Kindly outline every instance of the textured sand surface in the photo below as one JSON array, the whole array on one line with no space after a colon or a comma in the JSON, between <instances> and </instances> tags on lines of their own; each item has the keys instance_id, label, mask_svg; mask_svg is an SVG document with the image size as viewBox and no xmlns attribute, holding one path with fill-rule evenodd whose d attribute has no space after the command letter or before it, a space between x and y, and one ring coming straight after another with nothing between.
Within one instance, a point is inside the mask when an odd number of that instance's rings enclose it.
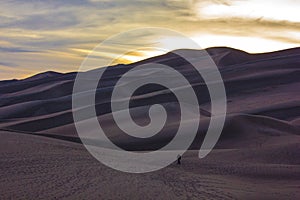
<instances>
[{"instance_id":1,"label":"textured sand surface","mask_svg":"<svg viewBox=\"0 0 300 200\"><path fill-rule=\"evenodd\" d=\"M101 164L90 155L82 145L70 142L38 136L34 136L2 131L0 135L0 154L1 158L0 171L0 199L7 199L89 199L271 199L299 199L300 162L299 157L300 143L295 141L284 145L277 145L261 148L216 150L206 159L201 160L197 159L197 151L189 151L183 156L182 165L172 164L166 168L152 173L142 174L134 174L122 173L111 169Z\"/></svg>"},{"instance_id":2,"label":"textured sand surface","mask_svg":"<svg viewBox=\"0 0 300 200\"><path fill-rule=\"evenodd\" d=\"M80 143L72 117L72 90L76 73L61 74L54 72L47 72L22 80L0 81L0 199L51 199L55 198L76 199L247 199L299 199L300 179L300 78L300 48L264 54L252 54L229 48L212 48L207 50L219 68L225 85L228 101L228 113L223 131L214 151L205 158L200 160L197 155L211 117L209 95L203 79L195 76L194 70L186 61L171 53L141 61L139 64L153 62L169 65L187 77L196 92L200 105L201 118L197 135L189 150L183 157L181 166L173 164L164 169L152 173L142 174L128 174L115 171L103 165L91 156ZM163 133L146 140L140 140L124 134L113 122L110 107L110 96L114 85L122 74L138 64L115 66L107 69L101 86L96 91L96 107L98 119L108 131L107 136L124 149L134 151L156 149L165 145L172 139L178 127L179 111L178 103L170 91L158 86L145 86L132 96L130 112L140 124L147 124L149 120L147 113L151 104L158 103L164 105L170 117ZM159 75L169 79L168 74L145 69L139 78ZM83 94L77 94L77 98L86 98L90 91ZM193 120L184 122L184 126L188 127ZM94 80L93 72L86 72L91 74L90 80ZM188 51L192 56L195 50L179 50ZM186 132L188 138L191 132Z\"/></svg>"}]
</instances>

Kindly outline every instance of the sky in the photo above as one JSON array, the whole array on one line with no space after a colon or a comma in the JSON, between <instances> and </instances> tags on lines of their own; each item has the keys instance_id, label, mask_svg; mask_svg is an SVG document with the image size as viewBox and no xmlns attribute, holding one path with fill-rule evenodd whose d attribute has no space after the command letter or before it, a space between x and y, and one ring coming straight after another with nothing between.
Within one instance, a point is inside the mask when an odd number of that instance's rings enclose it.
<instances>
[{"instance_id":1,"label":"sky","mask_svg":"<svg viewBox=\"0 0 300 200\"><path fill-rule=\"evenodd\" d=\"M45 71L53 71L64 72L77 71L82 62L95 46L112 36L135 28L152 27L158 27L167 28L181 33L194 40L203 48L218 46L225 46L240 49L252 53L268 52L300 46L300 0L274 0L270 1L252 0L67 0L3 0L0 7L0 80L21 79ZM98 59L102 57L117 57L121 49L137 49L143 47L152 42L157 42L158 38L153 37L149 39L141 35L137 44L136 36L132 35L123 40L121 45L116 45L112 48L108 48L105 52L99 52ZM162 43L161 49L144 49L133 51L121 59L117 59L117 63L130 63L163 53L163 49L167 49L166 44Z\"/></svg>"}]
</instances>

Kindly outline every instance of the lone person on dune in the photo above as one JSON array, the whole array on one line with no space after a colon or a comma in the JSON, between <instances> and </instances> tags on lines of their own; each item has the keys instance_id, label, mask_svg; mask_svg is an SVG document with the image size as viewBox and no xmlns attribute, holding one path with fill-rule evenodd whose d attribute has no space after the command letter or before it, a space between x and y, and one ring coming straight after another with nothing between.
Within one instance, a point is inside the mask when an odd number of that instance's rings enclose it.
<instances>
[{"instance_id":1,"label":"lone person on dune","mask_svg":"<svg viewBox=\"0 0 300 200\"><path fill-rule=\"evenodd\" d=\"M180 165L181 163L181 155L179 153L177 156L177 164Z\"/></svg>"}]
</instances>

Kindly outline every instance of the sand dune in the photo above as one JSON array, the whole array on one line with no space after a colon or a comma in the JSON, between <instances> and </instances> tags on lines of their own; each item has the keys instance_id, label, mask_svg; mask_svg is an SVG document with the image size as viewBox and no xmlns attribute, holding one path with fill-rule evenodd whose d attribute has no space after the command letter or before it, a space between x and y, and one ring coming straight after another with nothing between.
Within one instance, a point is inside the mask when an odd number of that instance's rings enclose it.
<instances>
[{"instance_id":1,"label":"sand dune","mask_svg":"<svg viewBox=\"0 0 300 200\"><path fill-rule=\"evenodd\" d=\"M299 103L300 95L298 88L300 87L299 78L300 73L298 65L300 61L299 57L300 51L298 48L282 51L263 54L250 54L238 50L227 48L209 48L208 52L219 66L225 84L228 101L228 114L249 114L267 116L283 120L292 121L299 117L300 109ZM1 127L6 127L12 129L36 132L51 129L55 129L66 126L72 122L71 99L73 83L76 73L63 74L52 72L46 72L23 80L7 82L0 82L0 113ZM118 65L113 67L109 67L104 77L102 87L97 90L97 96L101 96L101 98L96 98L96 105L99 116L110 113L110 95L113 89L113 86L122 74L138 64L153 62L167 64L180 72L186 76L193 86L198 96L202 113L210 113L209 95L204 82L200 77L193 78L193 68L175 54L169 53L168 54L149 59L130 65ZM142 88L132 99L132 109L149 105L154 102L166 104L177 101L169 90L152 85ZM155 76L156 72L150 71L145 69L144 76ZM86 94L78 95L78 98L85 98L89 95L88 91ZM188 51L192 54L194 50L181 50ZM157 72L162 77L161 72Z\"/></svg>"},{"instance_id":2,"label":"sand dune","mask_svg":"<svg viewBox=\"0 0 300 200\"><path fill-rule=\"evenodd\" d=\"M66 73L46 72L21 80L0 81L0 142L1 168L0 172L1 188L4 192L0 194L0 198L60 198L104 198L119 199L141 197L148 199L288 199L299 199L299 194L295 192L299 186L300 162L298 154L300 146L300 67L300 48L261 54L251 54L230 48L221 47L207 49L219 69L225 84L228 103L228 111L223 131L214 151L201 161L196 156L201 145L211 118L210 103L210 98L204 80L196 75L193 67L185 60L176 55L176 51L128 65L118 65L107 68L101 83L96 92L96 107L98 120L107 131L107 136L122 148L130 151L155 150L167 144L174 136L179 126L180 108L174 95L169 89L153 84L142 87L131 97L130 112L138 124L149 124L148 111L152 104L162 104L168 112L168 120L162 131L153 137L145 139L135 138L123 133L113 120L110 104L111 94L117 81L124 73L138 65L153 62L167 65L174 68L187 78L195 91L200 104L198 108L202 118L182 122L187 130L193 122L200 123L196 138L184 157L182 166L173 165L154 173L142 175L134 175L119 173L101 165L88 154L81 144L75 128L72 112L72 91L76 73ZM143 69L137 78L154 77L171 78L164 71ZM88 98L92 91L75 94L78 99ZM128 181L136 185L136 189L119 185ZM90 76L87 82L96 79L94 71L89 71ZM192 55L198 50L176 50L186 52ZM169 191L162 196L157 196L160 190ZM184 92L186 86L175 89ZM122 191L114 190L118 187L124 187ZM187 131L184 136L188 137L191 133ZM137 190L139 194L132 196ZM175 83L177 79L170 79Z\"/></svg>"}]
</instances>

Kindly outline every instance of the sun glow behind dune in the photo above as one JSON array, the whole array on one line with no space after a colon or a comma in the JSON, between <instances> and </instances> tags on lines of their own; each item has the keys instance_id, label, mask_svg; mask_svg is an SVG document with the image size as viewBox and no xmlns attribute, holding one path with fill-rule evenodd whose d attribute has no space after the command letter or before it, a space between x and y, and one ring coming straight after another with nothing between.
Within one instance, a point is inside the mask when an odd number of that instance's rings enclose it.
<instances>
[{"instance_id":1,"label":"sun glow behind dune","mask_svg":"<svg viewBox=\"0 0 300 200\"><path fill-rule=\"evenodd\" d=\"M104 51L91 50L87 49L80 49L72 48L73 51L81 53L86 56L90 55L92 52L92 56L95 58L101 59L106 58L107 60L111 60L111 65L122 64L128 64L140 61L148 58L157 56L168 52L167 50L160 48L150 48L144 47L146 48L140 48L132 50L130 50L124 54L119 54L118 52L114 52L111 48L111 50L108 49ZM94 67L98 67L100 66L96 66Z\"/></svg>"},{"instance_id":2,"label":"sun glow behind dune","mask_svg":"<svg viewBox=\"0 0 300 200\"><path fill-rule=\"evenodd\" d=\"M176 37L165 37L163 38L154 38L152 42L156 42L158 48L134 48L130 50L124 54L119 54L114 48L110 49L108 48L104 51L94 51L87 49L71 49L75 52L83 53L83 56L86 56L92 52L95 59L105 58L112 61L110 65L123 64L128 64L140 61L149 58L164 54L170 51L178 49L186 48L185 39ZM296 47L295 45L273 40L269 40L264 38L256 37L247 37L229 36L206 34L197 35L191 36L189 37L198 45L200 49L208 48L214 46L225 46L234 48L238 49L242 49L250 53L255 53L268 52L285 49ZM100 66L94 66L97 67L102 67Z\"/></svg>"},{"instance_id":3,"label":"sun glow behind dune","mask_svg":"<svg viewBox=\"0 0 300 200\"><path fill-rule=\"evenodd\" d=\"M113 60L112 65L117 64L128 64L136 62L149 58L157 56L162 54L167 53L167 51L161 48L139 48L128 52L123 55L118 56Z\"/></svg>"},{"instance_id":4,"label":"sun glow behind dune","mask_svg":"<svg viewBox=\"0 0 300 200\"><path fill-rule=\"evenodd\" d=\"M263 38L257 37L245 37L233 36L211 35L199 35L201 36L196 36L192 37L193 40L198 43L201 47L202 48L207 48L217 46L223 46L230 47L243 50L248 52L251 53L257 53L270 52L285 49L297 47L297 45L293 44L286 43L279 41L271 40Z\"/></svg>"}]
</instances>

